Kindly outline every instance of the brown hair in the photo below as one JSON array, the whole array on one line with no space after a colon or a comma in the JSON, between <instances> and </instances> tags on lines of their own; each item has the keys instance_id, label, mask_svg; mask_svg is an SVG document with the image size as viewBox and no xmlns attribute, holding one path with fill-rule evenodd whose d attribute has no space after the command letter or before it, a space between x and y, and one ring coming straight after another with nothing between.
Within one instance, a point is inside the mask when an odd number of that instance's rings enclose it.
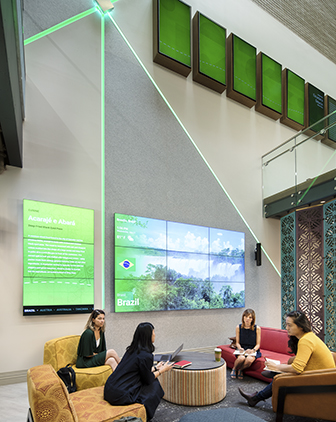
<instances>
[{"instance_id":1,"label":"brown hair","mask_svg":"<svg viewBox=\"0 0 336 422\"><path fill-rule=\"evenodd\" d=\"M254 310L249 308L247 310L246 308L242 315L242 327L245 328L244 323L244 317L247 316L251 315L252 317L251 325L251 329L253 332L255 325L255 319L256 319Z\"/></svg>"},{"instance_id":2,"label":"brown hair","mask_svg":"<svg viewBox=\"0 0 336 422\"><path fill-rule=\"evenodd\" d=\"M94 326L93 319L95 319L101 314L105 315L105 313L104 311L99 309L96 309L92 311L86 324L85 329L90 329L93 331L95 330ZM104 321L104 324L101 330L103 333L105 330L106 323Z\"/></svg>"}]
</instances>

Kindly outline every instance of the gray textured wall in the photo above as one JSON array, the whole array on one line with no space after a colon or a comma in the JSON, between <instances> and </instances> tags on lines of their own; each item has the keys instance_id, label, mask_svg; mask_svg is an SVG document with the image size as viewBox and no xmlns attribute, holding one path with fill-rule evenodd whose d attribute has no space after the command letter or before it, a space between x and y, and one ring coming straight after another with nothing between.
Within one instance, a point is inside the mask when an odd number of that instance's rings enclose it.
<instances>
[{"instance_id":1,"label":"gray textured wall","mask_svg":"<svg viewBox=\"0 0 336 422\"><path fill-rule=\"evenodd\" d=\"M261 298L264 288L273 299L279 300L278 276L265 258L261 267L256 267L254 256L255 240L193 144L176 119L126 44L112 24L107 22L106 29L106 171L106 309L114 311L114 212L123 213L246 232L246 305L257 310L263 306L263 315L272 312L271 306L263 305ZM149 319L156 326L158 347L162 350L170 350L183 340L186 347L210 346L225 341L227 336L233 335L235 325L240 319L242 309L223 309L217 310L156 312L146 313L110 314L108 327L109 337L116 337L130 343L132 333L139 322ZM125 329L129 333L128 338L124 333Z\"/></svg>"}]
</instances>

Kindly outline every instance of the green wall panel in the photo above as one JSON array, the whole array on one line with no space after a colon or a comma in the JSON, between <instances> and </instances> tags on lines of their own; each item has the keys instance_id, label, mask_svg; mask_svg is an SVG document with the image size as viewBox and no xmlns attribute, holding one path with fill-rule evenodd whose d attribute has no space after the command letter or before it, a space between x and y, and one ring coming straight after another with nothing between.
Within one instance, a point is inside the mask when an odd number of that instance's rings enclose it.
<instances>
[{"instance_id":1,"label":"green wall panel","mask_svg":"<svg viewBox=\"0 0 336 422\"><path fill-rule=\"evenodd\" d=\"M240 38L234 35L233 40L233 89L238 92L252 99L252 100L256 100L256 48L246 42Z\"/></svg>"},{"instance_id":2,"label":"green wall panel","mask_svg":"<svg viewBox=\"0 0 336 422\"><path fill-rule=\"evenodd\" d=\"M159 52L190 67L191 65L191 8L186 4L178 0L159 0Z\"/></svg>"},{"instance_id":3,"label":"green wall panel","mask_svg":"<svg viewBox=\"0 0 336 422\"><path fill-rule=\"evenodd\" d=\"M226 83L226 29L220 26L201 14L199 16L199 66L200 72L213 79L225 85Z\"/></svg>"}]
</instances>

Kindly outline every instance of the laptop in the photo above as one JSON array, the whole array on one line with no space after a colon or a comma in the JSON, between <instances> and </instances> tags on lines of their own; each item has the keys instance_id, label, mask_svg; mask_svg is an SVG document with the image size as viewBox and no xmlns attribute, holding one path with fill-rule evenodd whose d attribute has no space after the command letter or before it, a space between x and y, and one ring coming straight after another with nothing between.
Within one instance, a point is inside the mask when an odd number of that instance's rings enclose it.
<instances>
[{"instance_id":1,"label":"laptop","mask_svg":"<svg viewBox=\"0 0 336 422\"><path fill-rule=\"evenodd\" d=\"M155 359L153 360L157 362L164 361L173 361L174 358L180 353L183 348L183 343L171 354L155 354L153 358Z\"/></svg>"}]
</instances>

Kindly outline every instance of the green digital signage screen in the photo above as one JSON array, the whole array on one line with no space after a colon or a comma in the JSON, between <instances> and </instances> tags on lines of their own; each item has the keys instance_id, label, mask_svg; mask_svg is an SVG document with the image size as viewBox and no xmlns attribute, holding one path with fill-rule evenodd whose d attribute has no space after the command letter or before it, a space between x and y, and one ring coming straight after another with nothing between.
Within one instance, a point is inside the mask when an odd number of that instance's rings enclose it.
<instances>
[{"instance_id":1,"label":"green digital signage screen","mask_svg":"<svg viewBox=\"0 0 336 422\"><path fill-rule=\"evenodd\" d=\"M177 61L190 67L191 65L191 8L186 4L178 0L158 0L159 20L159 52Z\"/></svg>"},{"instance_id":2,"label":"green digital signage screen","mask_svg":"<svg viewBox=\"0 0 336 422\"><path fill-rule=\"evenodd\" d=\"M225 85L226 83L226 29L220 26L201 14L199 14L199 69L201 73Z\"/></svg>"},{"instance_id":3,"label":"green digital signage screen","mask_svg":"<svg viewBox=\"0 0 336 422\"><path fill-rule=\"evenodd\" d=\"M238 37L234 35L233 38L233 89L238 92L244 95L253 100L256 100L256 48L246 42Z\"/></svg>"},{"instance_id":4,"label":"green digital signage screen","mask_svg":"<svg viewBox=\"0 0 336 422\"><path fill-rule=\"evenodd\" d=\"M282 111L282 66L278 63L263 53L261 57L262 61L262 81L261 85L262 89L262 104L279 113L283 112Z\"/></svg>"},{"instance_id":5,"label":"green digital signage screen","mask_svg":"<svg viewBox=\"0 0 336 422\"><path fill-rule=\"evenodd\" d=\"M319 131L324 128L324 122L318 123L320 124L314 125L315 123L324 117L324 93L320 90L314 86L308 83L308 126L315 125L311 128L316 132L320 132Z\"/></svg>"},{"instance_id":6,"label":"green digital signage screen","mask_svg":"<svg viewBox=\"0 0 336 422\"><path fill-rule=\"evenodd\" d=\"M300 125L304 125L304 108L305 86L305 80L288 69L287 72L287 117Z\"/></svg>"},{"instance_id":7,"label":"green digital signage screen","mask_svg":"<svg viewBox=\"0 0 336 422\"><path fill-rule=\"evenodd\" d=\"M328 99L327 106L327 115L336 111L336 100L328 96L327 99ZM328 138L334 142L336 142L336 124L335 125L331 127L328 131ZM328 120L328 125L332 125L332 124L336 123L336 113L335 114L329 117Z\"/></svg>"},{"instance_id":8,"label":"green digital signage screen","mask_svg":"<svg viewBox=\"0 0 336 422\"><path fill-rule=\"evenodd\" d=\"M75 313L87 313L93 311L94 301L94 210L29 200L23 200L23 315L32 315L60 314Z\"/></svg>"},{"instance_id":9,"label":"green digital signage screen","mask_svg":"<svg viewBox=\"0 0 336 422\"><path fill-rule=\"evenodd\" d=\"M241 232L142 217L115 213L115 312L163 311L193 309L210 309L243 307L245 303L245 234Z\"/></svg>"}]
</instances>

